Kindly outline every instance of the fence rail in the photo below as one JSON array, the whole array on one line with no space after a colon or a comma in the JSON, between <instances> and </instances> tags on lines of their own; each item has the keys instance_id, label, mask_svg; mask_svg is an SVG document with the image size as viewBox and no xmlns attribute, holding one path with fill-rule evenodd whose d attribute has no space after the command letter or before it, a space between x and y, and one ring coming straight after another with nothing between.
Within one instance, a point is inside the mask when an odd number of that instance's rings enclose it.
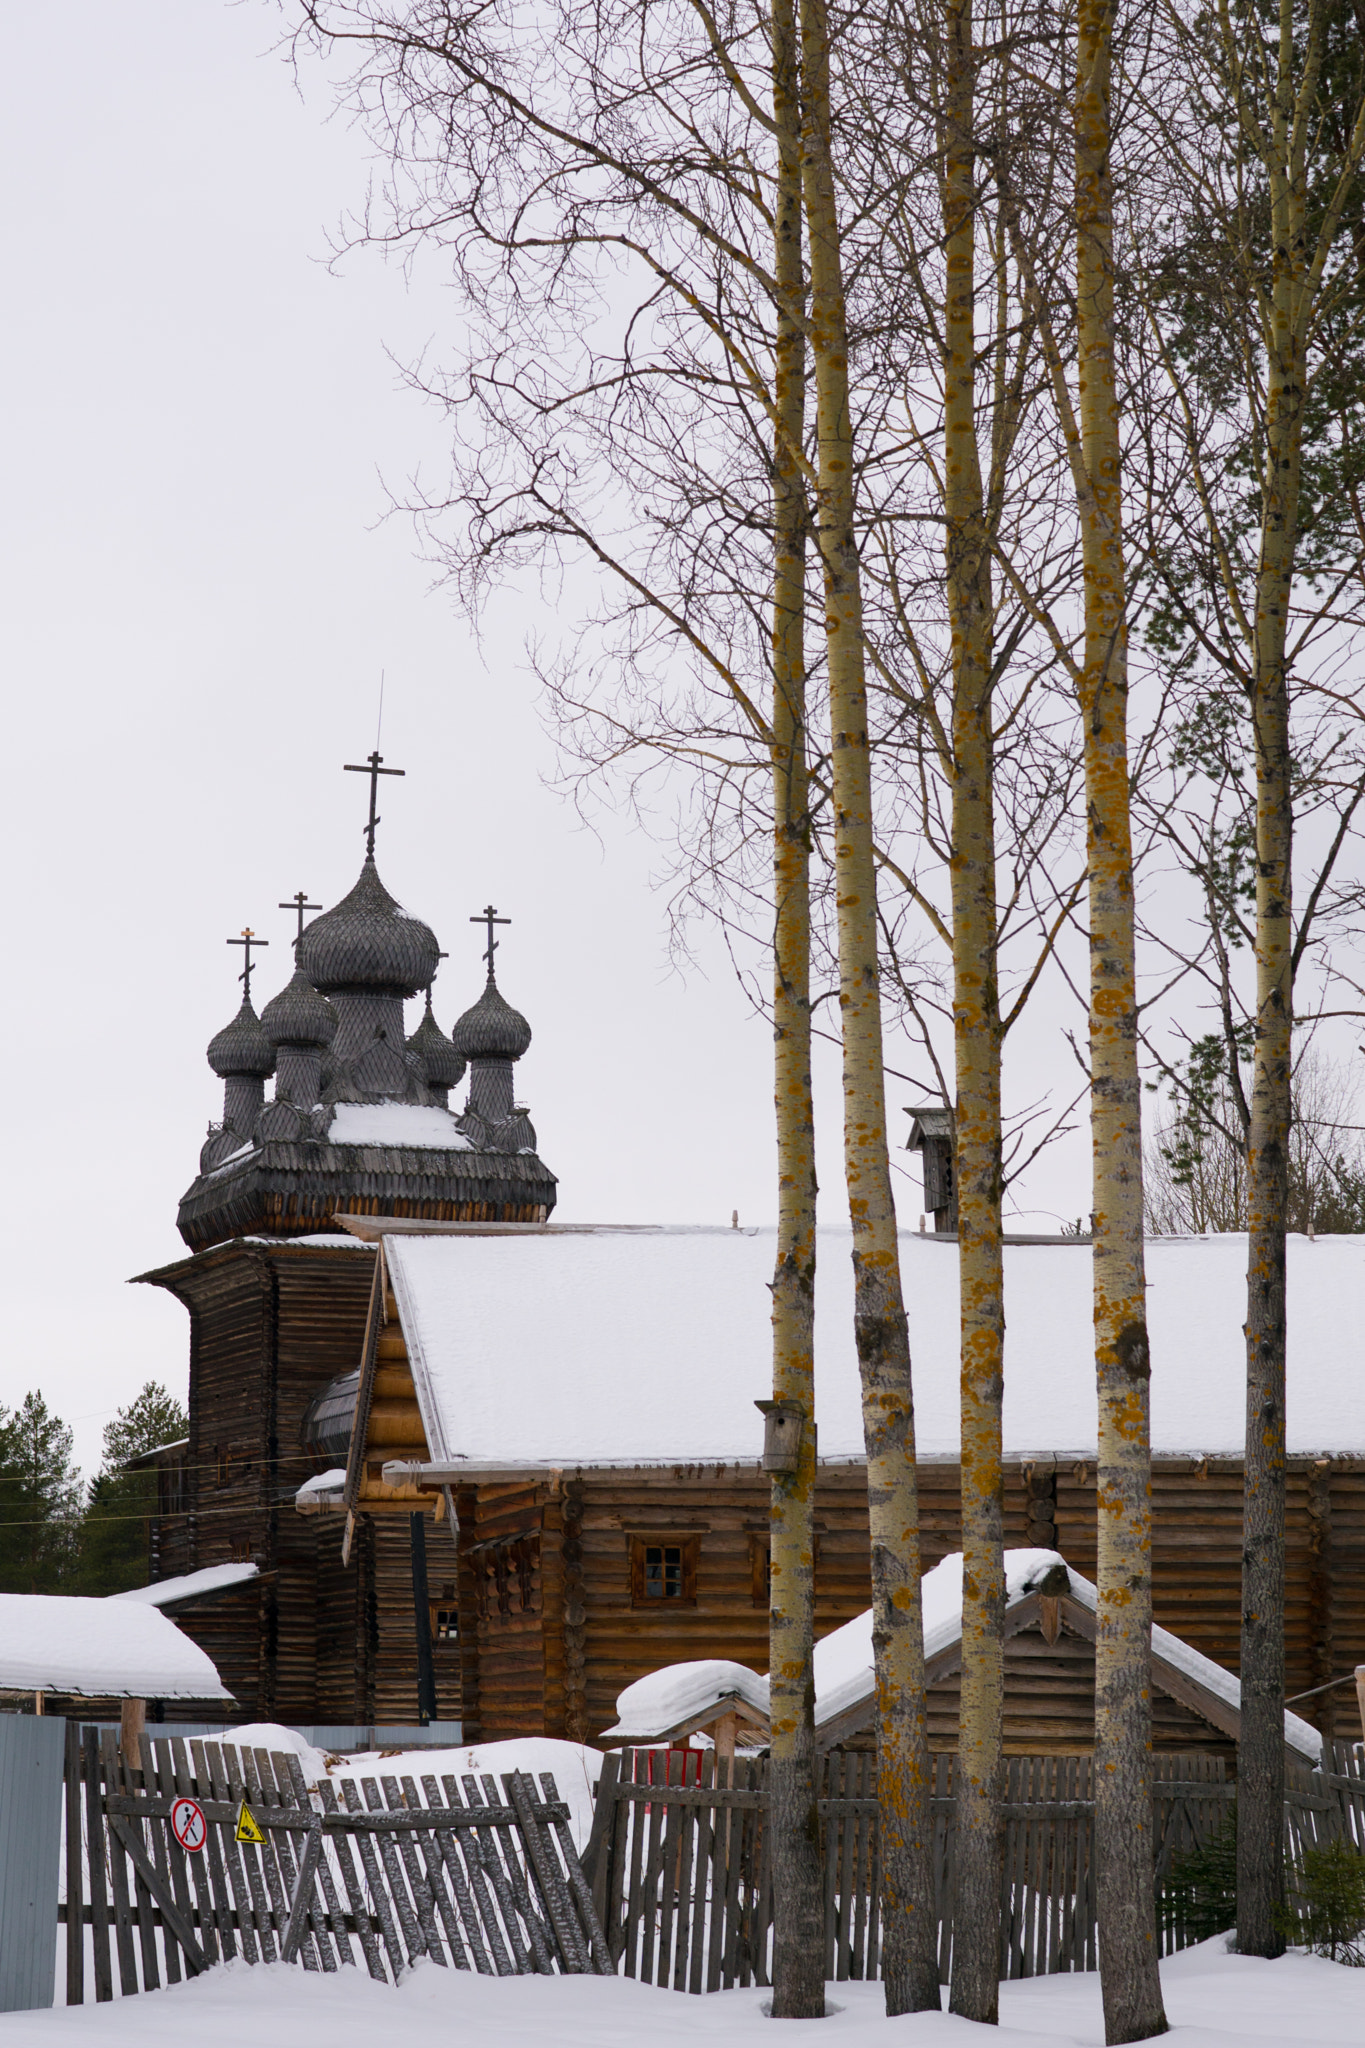
<instances>
[{"instance_id":1,"label":"fence rail","mask_svg":"<svg viewBox=\"0 0 1365 2048\"><path fill-rule=\"evenodd\" d=\"M611 1964L553 1777L448 1775L341 1776L322 1781L313 1800L296 1756L182 1737L141 1737L138 1768L120 1750L113 1732L68 1725L65 1767L67 2003L85 2001L86 1925L91 1929L91 1970L96 2001L122 1996L194 1976L221 1959L300 1962L304 1969L332 1973L357 1963L352 1937L371 1977L390 1983L416 1960L492 1975L609 1972Z\"/></svg>"},{"instance_id":2,"label":"fence rail","mask_svg":"<svg viewBox=\"0 0 1365 2048\"><path fill-rule=\"evenodd\" d=\"M769 1982L772 1911L765 1763L756 1759L719 1760L714 1752L629 1750L606 1757L585 1864L613 1968L654 1984L694 1992ZM1000 1975L1015 1978L1097 1967L1097 1931L1093 1859L1094 1803L1088 1756L1010 1758L1007 1769ZM828 1981L879 1975L881 1940L875 1756L834 1752L820 1762L819 1802L823 1841L825 1975ZM1161 1954L1170 1954L1203 1936L1186 1921L1185 1894L1168 1880L1182 1855L1211 1839L1230 1818L1235 1791L1221 1758L1177 1752L1154 1756L1153 1820ZM1290 1767L1286 1799L1286 1848L1295 1863L1306 1849L1337 1834L1365 1850L1365 1783L1359 1759L1339 1745L1317 1773ZM940 1975L947 1982L951 1966L955 1889L954 1758L937 1756L931 1800Z\"/></svg>"}]
</instances>

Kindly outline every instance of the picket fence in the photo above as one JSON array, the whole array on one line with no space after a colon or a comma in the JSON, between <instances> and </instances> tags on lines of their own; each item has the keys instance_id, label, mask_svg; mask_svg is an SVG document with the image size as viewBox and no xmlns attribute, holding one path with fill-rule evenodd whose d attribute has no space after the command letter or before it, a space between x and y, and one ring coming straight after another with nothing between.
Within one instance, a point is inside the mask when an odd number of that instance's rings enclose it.
<instances>
[{"instance_id":1,"label":"picket fence","mask_svg":"<svg viewBox=\"0 0 1365 2048\"><path fill-rule=\"evenodd\" d=\"M66 2000L84 2002L87 1944L72 1931L90 1926L95 2000L112 1999L116 1963L121 1996L181 1981L224 1959L299 1961L306 1970L333 1972L356 1963L353 1937L371 1977L391 1983L417 1959L491 1975L609 1973L610 1961L552 1775L479 1777L389 1775L323 1780L313 1803L296 1756L182 1737L141 1737L139 1769L120 1750L114 1732L67 1726L65 1760ZM174 1807L187 1799L197 1803L203 1820L203 1846L187 1850L171 1822ZM263 1839L244 1841L243 1803Z\"/></svg>"},{"instance_id":2,"label":"picket fence","mask_svg":"<svg viewBox=\"0 0 1365 2048\"><path fill-rule=\"evenodd\" d=\"M628 1750L607 1757L599 1786L593 1829L583 1860L613 1968L652 1984L695 1993L769 1982L772 1921L771 1873L766 1826L766 1763L685 1750ZM1000 1948L1000 1976L1015 1978L1098 1967L1090 1758L1046 1756L1009 1759ZM832 1981L877 1977L881 1965L875 1756L834 1752L822 1761L818 1800L823 1840L825 1977ZM1180 1892L1164 1888L1176 1858L1215 1835L1229 1817L1234 1791L1221 1758L1195 1753L1159 1753L1154 1759L1153 1825L1161 1954L1169 1954L1202 1937L1185 1923ZM1290 1769L1286 1803L1286 1843L1290 1858L1338 1833L1365 1850L1365 1785L1359 1761L1342 1747L1332 1753L1324 1772ZM951 1965L955 1884L954 1757L934 1758L933 1845L941 1978L947 1983Z\"/></svg>"}]
</instances>

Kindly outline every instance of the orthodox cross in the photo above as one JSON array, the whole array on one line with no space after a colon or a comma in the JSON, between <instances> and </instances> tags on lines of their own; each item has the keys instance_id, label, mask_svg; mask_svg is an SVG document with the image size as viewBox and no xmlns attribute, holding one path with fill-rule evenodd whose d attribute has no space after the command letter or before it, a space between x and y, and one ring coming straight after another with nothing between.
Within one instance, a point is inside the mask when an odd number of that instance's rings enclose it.
<instances>
[{"instance_id":1,"label":"orthodox cross","mask_svg":"<svg viewBox=\"0 0 1365 2048\"><path fill-rule=\"evenodd\" d=\"M250 1003L250 979L252 971L252 960L251 956L253 947L260 949L268 946L269 942L258 938L250 928L244 928L240 937L230 938L225 942L231 946L241 946L244 951L244 970L238 977L245 985L245 1000Z\"/></svg>"},{"instance_id":2,"label":"orthodox cross","mask_svg":"<svg viewBox=\"0 0 1365 2048\"><path fill-rule=\"evenodd\" d=\"M488 965L489 980L494 977L494 955L499 943L494 936L494 926L499 925L510 925L511 919L497 915L495 907L490 904L480 914L470 917L468 921L472 923L481 923L487 925L488 947L483 956Z\"/></svg>"},{"instance_id":3,"label":"orthodox cross","mask_svg":"<svg viewBox=\"0 0 1365 2048\"><path fill-rule=\"evenodd\" d=\"M300 889L290 901L280 903L276 906L283 909L293 909L297 912L298 926L294 946L296 956L303 933L305 913L312 910L320 910L322 906L307 902L306 891Z\"/></svg>"},{"instance_id":4,"label":"orthodox cross","mask_svg":"<svg viewBox=\"0 0 1365 2048\"><path fill-rule=\"evenodd\" d=\"M376 826L381 820L376 814L377 787L379 775L405 776L405 771L382 767L382 757L376 748L367 759L366 764L344 764L345 772L367 773L370 777L370 794L368 823L365 829L367 840L367 857L372 859L374 854L374 839Z\"/></svg>"}]
</instances>

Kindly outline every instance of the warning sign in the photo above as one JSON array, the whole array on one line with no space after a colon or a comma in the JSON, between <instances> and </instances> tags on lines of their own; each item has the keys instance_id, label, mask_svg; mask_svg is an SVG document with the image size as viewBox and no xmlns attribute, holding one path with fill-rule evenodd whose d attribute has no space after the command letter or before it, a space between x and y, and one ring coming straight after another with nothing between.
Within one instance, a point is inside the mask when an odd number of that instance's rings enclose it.
<instances>
[{"instance_id":1,"label":"warning sign","mask_svg":"<svg viewBox=\"0 0 1365 2048\"><path fill-rule=\"evenodd\" d=\"M172 1830L177 1841L183 1849L189 1852L197 1852L203 1850L207 1833L205 1816L201 1807L193 1798L179 1797L173 1804L170 1817Z\"/></svg>"},{"instance_id":2,"label":"warning sign","mask_svg":"<svg viewBox=\"0 0 1365 2048\"><path fill-rule=\"evenodd\" d=\"M235 1840L239 1843L264 1845L265 1837L257 1821L244 1800L240 1804L236 1821Z\"/></svg>"}]
</instances>

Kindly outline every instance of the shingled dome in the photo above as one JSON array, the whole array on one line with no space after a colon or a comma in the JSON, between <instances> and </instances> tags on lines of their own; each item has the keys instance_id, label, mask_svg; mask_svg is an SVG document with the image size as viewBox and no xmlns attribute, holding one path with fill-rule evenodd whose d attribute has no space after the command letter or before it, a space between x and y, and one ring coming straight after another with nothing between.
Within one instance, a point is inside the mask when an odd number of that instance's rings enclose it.
<instances>
[{"instance_id":1,"label":"shingled dome","mask_svg":"<svg viewBox=\"0 0 1365 2048\"><path fill-rule=\"evenodd\" d=\"M465 1072L466 1061L436 1023L428 995L426 1011L420 1024L408 1041L408 1049L420 1058L423 1076L429 1087L448 1088L458 1085Z\"/></svg>"},{"instance_id":2,"label":"shingled dome","mask_svg":"<svg viewBox=\"0 0 1365 2048\"><path fill-rule=\"evenodd\" d=\"M282 991L265 1006L261 1018L261 1027L272 1044L311 1047L324 1047L330 1044L337 1030L338 1020L335 1009L311 984L300 969Z\"/></svg>"},{"instance_id":3,"label":"shingled dome","mask_svg":"<svg viewBox=\"0 0 1365 2048\"><path fill-rule=\"evenodd\" d=\"M451 1040L457 1053L468 1059L519 1059L528 1049L532 1039L531 1028L525 1018L508 1004L491 978L480 999L458 1019L452 1030Z\"/></svg>"},{"instance_id":4,"label":"shingled dome","mask_svg":"<svg viewBox=\"0 0 1365 2048\"><path fill-rule=\"evenodd\" d=\"M380 882L373 859L367 857L355 888L335 907L306 926L298 947L299 966L309 982L324 994L349 990L376 990L410 997L429 984L440 959L436 937L426 924L406 913Z\"/></svg>"},{"instance_id":5,"label":"shingled dome","mask_svg":"<svg viewBox=\"0 0 1365 2048\"><path fill-rule=\"evenodd\" d=\"M274 1048L266 1035L250 1001L247 997L233 1021L214 1036L207 1049L207 1059L212 1070L222 1079L244 1076L263 1079L273 1073L277 1061Z\"/></svg>"}]
</instances>

